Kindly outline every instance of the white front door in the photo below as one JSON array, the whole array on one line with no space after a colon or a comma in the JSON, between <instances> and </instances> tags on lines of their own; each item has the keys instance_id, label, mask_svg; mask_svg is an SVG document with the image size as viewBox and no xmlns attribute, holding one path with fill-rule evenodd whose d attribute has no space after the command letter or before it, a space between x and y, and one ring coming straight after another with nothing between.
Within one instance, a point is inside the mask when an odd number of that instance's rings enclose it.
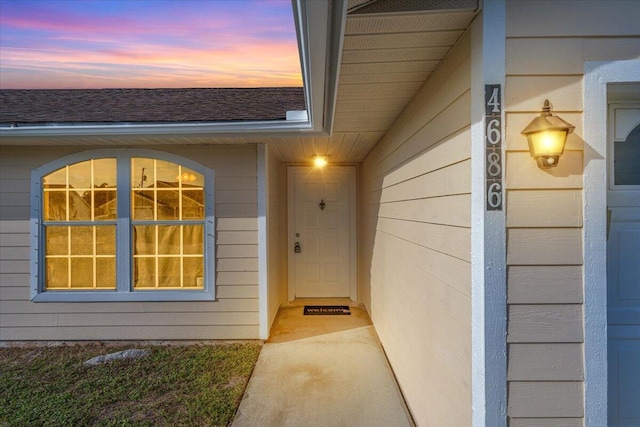
<instances>
[{"instance_id":1,"label":"white front door","mask_svg":"<svg viewBox=\"0 0 640 427\"><path fill-rule=\"evenodd\" d=\"M640 104L615 104L610 106L609 123L610 121L609 178L608 205L610 218L607 255L608 295L608 398L609 402L608 417L610 426L640 426Z\"/></svg>"},{"instance_id":2,"label":"white front door","mask_svg":"<svg viewBox=\"0 0 640 427\"><path fill-rule=\"evenodd\" d=\"M355 300L355 237L355 167L328 167L321 169L302 167L289 167L289 298L328 297L350 297Z\"/></svg>"}]
</instances>

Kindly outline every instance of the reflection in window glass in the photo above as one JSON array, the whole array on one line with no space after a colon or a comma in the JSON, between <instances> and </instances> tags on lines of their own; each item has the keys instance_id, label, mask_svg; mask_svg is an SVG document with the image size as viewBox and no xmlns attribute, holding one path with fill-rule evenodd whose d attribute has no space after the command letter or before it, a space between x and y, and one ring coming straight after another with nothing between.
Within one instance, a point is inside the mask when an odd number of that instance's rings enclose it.
<instances>
[{"instance_id":1,"label":"reflection in window glass","mask_svg":"<svg viewBox=\"0 0 640 427\"><path fill-rule=\"evenodd\" d=\"M132 180L132 214L134 220L161 220L178 221L188 219L200 220L204 219L204 176L190 169L174 163L152 159L134 158L131 160Z\"/></svg>"},{"instance_id":2,"label":"reflection in window glass","mask_svg":"<svg viewBox=\"0 0 640 427\"><path fill-rule=\"evenodd\" d=\"M626 140L614 142L614 167L615 185L640 185L640 124L631 131Z\"/></svg>"},{"instance_id":3,"label":"reflection in window glass","mask_svg":"<svg viewBox=\"0 0 640 427\"><path fill-rule=\"evenodd\" d=\"M93 186L92 183L92 171L93 161L87 161L68 166L68 187L78 189L89 189Z\"/></svg>"},{"instance_id":4,"label":"reflection in window glass","mask_svg":"<svg viewBox=\"0 0 640 427\"><path fill-rule=\"evenodd\" d=\"M43 211L45 246L45 290L106 289L116 289L115 268L116 245L115 238L115 220L117 216L116 159L107 158L90 160L65 166L43 177Z\"/></svg>"},{"instance_id":5,"label":"reflection in window glass","mask_svg":"<svg viewBox=\"0 0 640 427\"><path fill-rule=\"evenodd\" d=\"M181 179L181 174L180 167L176 164L169 162L157 160L156 163L156 188L165 188L178 187Z\"/></svg>"},{"instance_id":6,"label":"reflection in window glass","mask_svg":"<svg viewBox=\"0 0 640 427\"><path fill-rule=\"evenodd\" d=\"M47 175L43 178L44 198L44 221L92 221L113 220L117 217L116 194L116 159L95 159L64 167Z\"/></svg>"},{"instance_id":7,"label":"reflection in window glass","mask_svg":"<svg viewBox=\"0 0 640 427\"><path fill-rule=\"evenodd\" d=\"M134 289L177 288L203 288L204 252L203 225L137 225L133 227L134 265Z\"/></svg>"},{"instance_id":8,"label":"reflection in window glass","mask_svg":"<svg viewBox=\"0 0 640 427\"><path fill-rule=\"evenodd\" d=\"M111 290L126 291L170 290L186 289L205 290L205 212L204 175L177 163L149 158L134 158L127 156L122 161L131 168L129 185L117 189L117 160L112 158L88 160L65 166L42 177L43 282L45 291ZM117 201L124 196L130 198L130 213L118 212ZM122 279L126 274L116 266L127 262L125 270L131 275L131 281L125 285L117 282L118 270Z\"/></svg>"},{"instance_id":9,"label":"reflection in window glass","mask_svg":"<svg viewBox=\"0 0 640 427\"><path fill-rule=\"evenodd\" d=\"M69 277L69 259L65 257L66 258L47 258L46 263L46 289L51 290L62 290L70 288Z\"/></svg>"},{"instance_id":10,"label":"reflection in window glass","mask_svg":"<svg viewBox=\"0 0 640 427\"><path fill-rule=\"evenodd\" d=\"M73 224L68 226L49 225L45 227L45 289L51 290L94 289L98 288L115 289L116 285L115 274L115 258L116 254L115 225L83 226Z\"/></svg>"}]
</instances>

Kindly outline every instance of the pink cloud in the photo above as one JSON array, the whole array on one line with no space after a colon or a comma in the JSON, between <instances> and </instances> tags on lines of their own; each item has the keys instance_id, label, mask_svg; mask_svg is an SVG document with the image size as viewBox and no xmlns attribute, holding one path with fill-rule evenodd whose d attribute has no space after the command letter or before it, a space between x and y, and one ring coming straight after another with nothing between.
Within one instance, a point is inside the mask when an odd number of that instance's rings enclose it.
<instances>
[{"instance_id":1,"label":"pink cloud","mask_svg":"<svg viewBox=\"0 0 640 427\"><path fill-rule=\"evenodd\" d=\"M50 88L73 86L73 79L68 76L82 76L82 85L95 83L95 87L210 87L301 86L299 59L295 37L283 37L293 24L291 19L277 19L269 14L268 2L261 1L254 5L261 13L232 13L225 9L218 14L190 9L182 6L196 3L183 2L174 14L159 17L147 16L138 20L133 12L132 17L114 16L108 14L84 16L81 10L66 9L49 13L40 9L30 14L4 15L0 22L7 31L3 32L4 43L0 40L2 51L0 69L4 75L0 81L0 88L25 88L38 82L46 82ZM222 3L198 1L199 5L215 6ZM31 77L22 76L14 70L24 70ZM33 78L34 74L40 74L40 80Z\"/></svg>"}]
</instances>

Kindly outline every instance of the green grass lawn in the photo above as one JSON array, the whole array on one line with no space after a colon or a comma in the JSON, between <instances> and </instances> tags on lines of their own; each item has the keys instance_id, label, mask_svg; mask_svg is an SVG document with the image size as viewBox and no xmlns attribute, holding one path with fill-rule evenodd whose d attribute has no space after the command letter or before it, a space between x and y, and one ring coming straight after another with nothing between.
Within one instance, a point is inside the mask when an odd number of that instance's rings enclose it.
<instances>
[{"instance_id":1,"label":"green grass lawn","mask_svg":"<svg viewBox=\"0 0 640 427\"><path fill-rule=\"evenodd\" d=\"M137 346L117 347L94 345L81 345L54 347L0 348L0 426L124 426L128 425L143 426L225 426L231 423L260 351L260 344L256 343L177 346ZM117 361L95 366L83 366L83 362L97 355L112 353L129 348L149 348L152 354L144 359Z\"/></svg>"}]
</instances>

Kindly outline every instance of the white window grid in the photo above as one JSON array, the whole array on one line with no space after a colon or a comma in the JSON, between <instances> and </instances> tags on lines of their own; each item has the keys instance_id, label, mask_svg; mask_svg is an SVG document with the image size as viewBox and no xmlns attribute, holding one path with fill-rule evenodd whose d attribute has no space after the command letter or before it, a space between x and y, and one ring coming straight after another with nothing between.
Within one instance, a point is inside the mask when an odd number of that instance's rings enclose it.
<instances>
[{"instance_id":1,"label":"white window grid","mask_svg":"<svg viewBox=\"0 0 640 427\"><path fill-rule=\"evenodd\" d=\"M65 193L65 220L52 221L42 220L45 227L63 226L67 227L67 243L66 254L45 255L45 259L67 259L67 286L46 287L47 289L54 290L68 289L79 290L90 290L97 289L104 290L115 289L116 285L112 287L98 287L97 280L97 260L100 258L108 259L109 258L115 259L117 254L109 255L98 254L97 247L98 242L97 237L97 226L115 226L117 221L101 220L96 222L95 217L94 159L90 159L91 176L91 183L89 188L75 188L71 189L69 186L69 170L71 165L64 166L65 174L65 188L44 188L44 193ZM91 196L91 206L90 213L91 217L89 221L79 221L70 219L70 193L73 192L84 192L89 191ZM92 255L84 254L76 255L71 253L72 228L77 227L86 227L88 226L92 227ZM92 275L91 282L86 286L72 286L72 259L86 259L92 258ZM116 196L115 202L117 203L117 187L112 187L107 191L116 191ZM46 254L46 243L45 245L45 254ZM45 210L49 208L46 205ZM53 171L52 174L58 171Z\"/></svg>"},{"instance_id":2,"label":"white window grid","mask_svg":"<svg viewBox=\"0 0 640 427\"><path fill-rule=\"evenodd\" d=\"M157 166L158 160L153 158L153 176L155 180L154 184L152 188L147 188L135 187L133 179L131 181L131 196L133 201L136 191L153 191L153 220L132 220L131 223L132 230L136 225L154 226L154 254L133 254L134 259L154 258L154 287L142 287L136 286L135 289L142 291L152 289L156 290L159 289L165 290L189 288L194 290L194 286L185 286L184 279L184 262L186 258L200 258L204 260L204 254L186 254L184 251L184 225L201 225L204 233L204 214L202 220L183 220L183 190L191 191L200 190L204 191L202 187L183 187L183 166L178 164L178 187L170 188L158 188L157 183L158 170ZM180 280L179 286L160 286L160 274L159 276L160 260L163 258L179 258L180 272L179 276ZM178 218L175 220L168 220L162 221L158 219L158 199L159 192L177 192L178 206ZM163 225L170 225L179 226L179 253L173 254L161 254L160 249L159 228ZM132 254L135 250L132 246ZM134 235L133 230L130 235ZM133 247L136 242L132 242ZM131 204L135 206L135 202Z\"/></svg>"},{"instance_id":3,"label":"white window grid","mask_svg":"<svg viewBox=\"0 0 640 427\"><path fill-rule=\"evenodd\" d=\"M182 289L186 288L193 289L196 287L184 285L184 268L185 260L189 258L196 258L203 259L204 253L192 254L188 254L184 252L184 225L202 225L204 228L204 222L189 221L187 224L183 222L179 224L163 222L140 221L132 224L132 227L137 225L154 226L154 231L155 235L154 242L154 254L134 254L133 259L154 259L154 268L155 274L153 287L144 286L146 287L137 286L134 288L139 290L152 289ZM180 225L179 229L180 235L179 253L171 254L160 254L159 229L161 225ZM160 259L178 258L180 266L180 282L179 286L160 286L160 275L158 274L160 267Z\"/></svg>"},{"instance_id":4,"label":"white window grid","mask_svg":"<svg viewBox=\"0 0 640 427\"><path fill-rule=\"evenodd\" d=\"M31 302L74 302L141 301L216 301L215 286L215 217L214 204L215 172L200 163L181 156L163 151L135 148L106 148L79 152L55 160L33 170L31 174L31 243L32 247L30 285ZM195 278L197 286L171 289L165 287L135 290L133 284L132 209L132 201L129 194L132 183L132 158L157 159L183 167L203 177L203 182L188 183L186 189L200 189L204 193L199 207L203 212L203 219L175 221L171 225L186 225L196 223L203 225L203 272L188 278L189 282ZM98 290L91 288L46 288L46 226L115 226L115 261L116 289L102 288ZM43 178L82 162L100 159L112 159L116 161L117 203L111 203L108 208L96 213L96 221L81 221L47 220L44 209L45 183ZM59 244L54 252L57 256L65 251L61 237L55 244ZM185 256L197 256L192 245ZM49 183L62 185L63 176ZM165 220L155 222L147 216L153 225L163 225ZM113 219L101 220L106 215L116 215ZM59 199L61 210L66 196ZM191 270L186 265L188 277ZM116 191L115 186L108 190ZM103 254L104 248L98 247Z\"/></svg>"}]
</instances>

